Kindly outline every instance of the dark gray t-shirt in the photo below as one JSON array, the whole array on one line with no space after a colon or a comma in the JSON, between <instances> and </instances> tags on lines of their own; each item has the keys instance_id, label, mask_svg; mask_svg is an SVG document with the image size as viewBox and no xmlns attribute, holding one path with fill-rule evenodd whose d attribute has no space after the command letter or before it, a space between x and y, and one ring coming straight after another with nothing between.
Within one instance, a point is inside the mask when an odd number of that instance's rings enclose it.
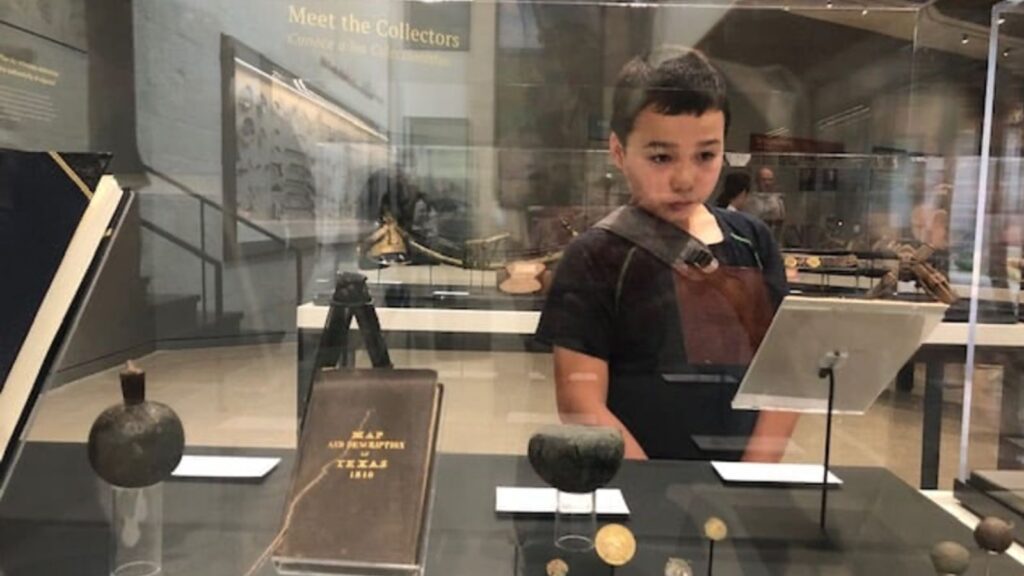
<instances>
[{"instance_id":1,"label":"dark gray t-shirt","mask_svg":"<svg viewBox=\"0 0 1024 576\"><path fill-rule=\"evenodd\" d=\"M687 362L673 270L651 254L607 230L592 228L573 240L560 262L537 329L537 340L606 360L609 366L608 407L634 435L649 457L680 459L738 459L757 419L757 412L732 410L730 404L746 366L694 365ZM773 310L777 308L788 289L780 253L766 225L749 215L709 207L722 229L725 240L709 247L724 266L760 269Z\"/></svg>"}]
</instances>

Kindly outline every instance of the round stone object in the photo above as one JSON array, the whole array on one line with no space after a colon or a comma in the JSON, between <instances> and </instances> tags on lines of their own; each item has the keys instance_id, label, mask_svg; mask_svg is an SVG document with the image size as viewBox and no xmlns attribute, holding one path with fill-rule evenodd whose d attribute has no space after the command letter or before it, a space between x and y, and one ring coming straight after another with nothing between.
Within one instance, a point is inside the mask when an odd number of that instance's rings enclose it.
<instances>
[{"instance_id":1,"label":"round stone object","mask_svg":"<svg viewBox=\"0 0 1024 576\"><path fill-rule=\"evenodd\" d=\"M935 545L930 552L932 563L935 570L938 575L959 575L964 573L968 568L970 561L970 553L965 547L958 543L950 541L944 541Z\"/></svg>"},{"instance_id":2,"label":"round stone object","mask_svg":"<svg viewBox=\"0 0 1024 576\"><path fill-rule=\"evenodd\" d=\"M528 447L528 458L533 468L540 477L551 486L564 492L577 493L588 493L606 485L618 471L624 455L624 441L620 432L614 428L561 425L543 428L531 437Z\"/></svg>"},{"instance_id":3,"label":"round stone object","mask_svg":"<svg viewBox=\"0 0 1024 576\"><path fill-rule=\"evenodd\" d=\"M1008 523L997 517L986 517L979 523L974 532L974 537L977 544L984 550L995 553L1003 553L1013 544L1013 525Z\"/></svg>"},{"instance_id":4,"label":"round stone object","mask_svg":"<svg viewBox=\"0 0 1024 576\"><path fill-rule=\"evenodd\" d=\"M120 374L124 403L112 406L99 415L93 424L89 434L88 455L90 463L98 475L112 485L127 488L140 488L155 484L168 478L181 460L185 443L183 426L178 416L166 405L145 400L145 373L130 365Z\"/></svg>"}]
</instances>

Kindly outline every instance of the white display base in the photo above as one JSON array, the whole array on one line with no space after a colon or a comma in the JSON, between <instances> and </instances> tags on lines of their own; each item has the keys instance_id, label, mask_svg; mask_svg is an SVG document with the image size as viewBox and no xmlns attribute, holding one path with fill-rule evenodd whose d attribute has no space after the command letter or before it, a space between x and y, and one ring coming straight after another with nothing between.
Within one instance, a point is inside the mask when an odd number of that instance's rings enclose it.
<instances>
[{"instance_id":1,"label":"white display base","mask_svg":"<svg viewBox=\"0 0 1024 576\"><path fill-rule=\"evenodd\" d=\"M764 463L712 461L712 466L721 479L728 483L740 483L821 486L823 475L823 466L819 464ZM842 480L830 471L828 475L828 484L832 486L842 485Z\"/></svg>"},{"instance_id":2,"label":"white display base","mask_svg":"<svg viewBox=\"0 0 1024 576\"><path fill-rule=\"evenodd\" d=\"M495 491L495 512L501 514L512 514L517 513L554 515L556 509L557 491L553 488L519 487L506 487L498 486ZM630 512L621 491L617 489L598 489L596 493L597 515L628 516ZM561 512L565 514L591 514L589 494L580 494L577 507L572 498L568 499L568 504L563 504Z\"/></svg>"}]
</instances>

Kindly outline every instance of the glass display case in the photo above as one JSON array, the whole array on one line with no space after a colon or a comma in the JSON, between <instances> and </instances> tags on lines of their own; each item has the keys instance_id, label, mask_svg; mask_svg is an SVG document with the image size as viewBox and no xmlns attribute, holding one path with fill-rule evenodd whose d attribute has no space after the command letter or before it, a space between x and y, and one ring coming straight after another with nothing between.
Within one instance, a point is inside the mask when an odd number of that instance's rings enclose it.
<instances>
[{"instance_id":1,"label":"glass display case","mask_svg":"<svg viewBox=\"0 0 1024 576\"><path fill-rule=\"evenodd\" d=\"M982 495L968 477L994 478L1019 467L1016 360L1020 283L1017 68L1016 7L949 0L381 1L174 0L122 3L63 2L37 6L0 1L0 238L31 245L12 232L29 189L10 149L28 151L49 171L64 152L112 152L103 185L128 191L49 343L32 345L38 374L0 381L0 431L11 437L0 462L0 575L114 573L138 529L146 528L148 562L168 574L371 573L375 574L786 573L902 574L972 572L1019 574L1024 550L990 555L971 535L981 515L1011 519L1011 509L958 504L951 491ZM186 466L156 484L153 510L139 504L149 488L115 486L96 466L95 418L121 401L119 375L127 359L146 372L146 398L174 409L184 429ZM10 338L0 341L13 364L24 351ZM0 270L25 250L5 250ZM47 316L18 304L24 318ZM85 198L100 186L85 178ZM125 391L125 411L140 403Z\"/></svg>"},{"instance_id":2,"label":"glass display case","mask_svg":"<svg viewBox=\"0 0 1024 576\"><path fill-rule=\"evenodd\" d=\"M997 338L980 316L980 304L986 291L1005 292L1016 298L1020 291L1021 214L1020 163L1020 112L1023 106L1019 91L1020 76L1017 50L1024 14L1014 2L995 4L989 17L989 57L986 80L983 134L978 162L981 167L976 194L978 208L975 217L975 249L972 260L971 287L979 302L978 319L972 312L967 368L975 367L965 384L964 429L972 432L961 441L961 458L956 491L964 505L983 513L1001 513L1016 520L1020 518L1021 419L1018 369L1021 365L1018 334L1009 327L1003 338Z\"/></svg>"}]
</instances>

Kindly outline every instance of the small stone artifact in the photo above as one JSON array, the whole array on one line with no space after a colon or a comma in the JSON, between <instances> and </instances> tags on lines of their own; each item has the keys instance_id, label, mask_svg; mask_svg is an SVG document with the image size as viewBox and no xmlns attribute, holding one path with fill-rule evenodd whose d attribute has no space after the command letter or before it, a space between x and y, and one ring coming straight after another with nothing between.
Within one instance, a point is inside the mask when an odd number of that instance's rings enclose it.
<instances>
[{"instance_id":1,"label":"small stone artifact","mask_svg":"<svg viewBox=\"0 0 1024 576\"><path fill-rule=\"evenodd\" d=\"M688 562L680 558L669 557L665 565L664 572L664 576L693 576L693 572L692 568Z\"/></svg>"},{"instance_id":2,"label":"small stone artifact","mask_svg":"<svg viewBox=\"0 0 1024 576\"><path fill-rule=\"evenodd\" d=\"M989 552L1000 554L1006 551L1013 544L1013 525L1008 523L997 517L986 517L979 523L974 532L974 538L978 545L983 549Z\"/></svg>"},{"instance_id":3,"label":"small stone artifact","mask_svg":"<svg viewBox=\"0 0 1024 576\"><path fill-rule=\"evenodd\" d=\"M595 546L598 556L606 563L613 567L623 566L632 559L636 551L636 541L632 532L626 527L620 524L607 524L598 531L595 538Z\"/></svg>"},{"instance_id":4,"label":"small stone artifact","mask_svg":"<svg viewBox=\"0 0 1024 576\"><path fill-rule=\"evenodd\" d=\"M565 576L569 573L569 568L566 562L560 558L556 558L549 561L546 566L546 572L547 576Z\"/></svg>"},{"instance_id":5,"label":"small stone artifact","mask_svg":"<svg viewBox=\"0 0 1024 576\"><path fill-rule=\"evenodd\" d=\"M968 568L970 561L970 553L966 548L958 543L949 541L944 541L935 545L931 551L930 556L937 575L942 576L963 574Z\"/></svg>"},{"instance_id":6,"label":"small stone artifact","mask_svg":"<svg viewBox=\"0 0 1024 576\"><path fill-rule=\"evenodd\" d=\"M717 542L723 540L727 537L728 531L727 526L724 521L717 517L712 516L704 523L704 534L709 540Z\"/></svg>"},{"instance_id":7,"label":"small stone artifact","mask_svg":"<svg viewBox=\"0 0 1024 576\"><path fill-rule=\"evenodd\" d=\"M112 406L99 415L89 431L88 456L93 468L100 477L113 485L125 488L140 488L155 484L169 477L182 458L185 443L183 426L177 415L166 405L145 400L145 373L130 363L120 375L124 403Z\"/></svg>"},{"instance_id":8,"label":"small stone artifact","mask_svg":"<svg viewBox=\"0 0 1024 576\"><path fill-rule=\"evenodd\" d=\"M624 443L621 433L613 428L559 425L546 427L532 436L529 442L528 455L532 467L543 480L555 488L564 492L577 493L591 492L607 484L619 470L624 454Z\"/></svg>"}]
</instances>

